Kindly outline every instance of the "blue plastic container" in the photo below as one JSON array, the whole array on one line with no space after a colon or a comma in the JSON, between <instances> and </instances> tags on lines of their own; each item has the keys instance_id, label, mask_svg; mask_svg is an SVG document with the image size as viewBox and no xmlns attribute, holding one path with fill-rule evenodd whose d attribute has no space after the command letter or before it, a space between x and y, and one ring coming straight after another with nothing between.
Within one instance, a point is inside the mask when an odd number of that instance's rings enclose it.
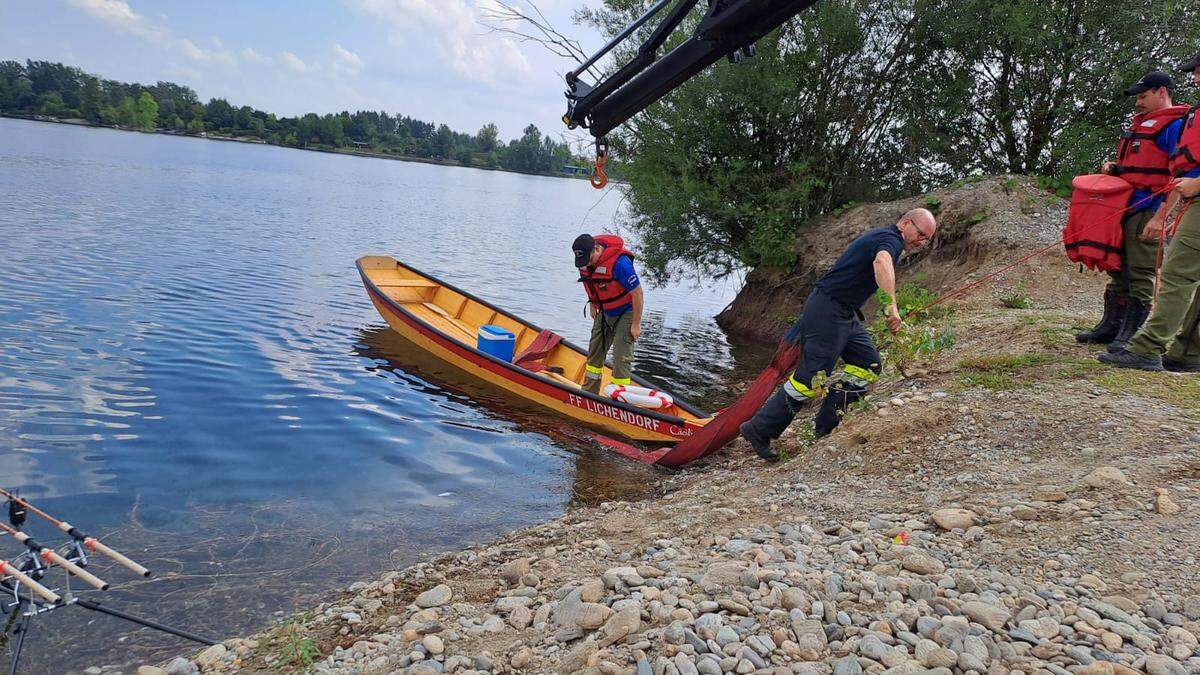
<instances>
[{"instance_id":1,"label":"blue plastic container","mask_svg":"<svg viewBox=\"0 0 1200 675\"><path fill-rule=\"evenodd\" d=\"M477 348L483 352L506 362L512 362L515 351L515 334L505 328L494 325L482 325L479 330L477 338Z\"/></svg>"}]
</instances>

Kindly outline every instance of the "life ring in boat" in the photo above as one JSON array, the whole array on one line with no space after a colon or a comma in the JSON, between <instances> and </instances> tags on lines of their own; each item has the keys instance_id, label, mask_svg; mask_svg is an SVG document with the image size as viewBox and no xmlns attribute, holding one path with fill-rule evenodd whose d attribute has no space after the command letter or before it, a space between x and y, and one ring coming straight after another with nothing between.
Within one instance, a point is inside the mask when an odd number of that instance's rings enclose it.
<instances>
[{"instance_id":1,"label":"life ring in boat","mask_svg":"<svg viewBox=\"0 0 1200 675\"><path fill-rule=\"evenodd\" d=\"M654 409L668 408L674 405L672 397L667 393L638 386L609 384L603 388L603 395L611 399L633 405L641 408Z\"/></svg>"}]
</instances>

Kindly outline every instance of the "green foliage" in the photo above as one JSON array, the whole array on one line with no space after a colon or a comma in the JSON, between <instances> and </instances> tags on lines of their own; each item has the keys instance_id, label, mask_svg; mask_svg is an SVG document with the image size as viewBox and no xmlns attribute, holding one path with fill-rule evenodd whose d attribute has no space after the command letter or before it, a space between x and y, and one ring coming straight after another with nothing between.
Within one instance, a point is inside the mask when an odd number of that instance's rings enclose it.
<instances>
[{"instance_id":1,"label":"green foliage","mask_svg":"<svg viewBox=\"0 0 1200 675\"><path fill-rule=\"evenodd\" d=\"M948 321L954 310L944 305L928 308L937 298L937 294L928 288L915 284L905 284L897 289L896 303L903 321L899 332L894 336L886 326L886 310L891 300L883 290L877 290L878 316L869 329L886 363L893 364L902 374L907 375L909 367L922 359L938 352L952 348L956 342L956 336Z\"/></svg>"},{"instance_id":2,"label":"green foliage","mask_svg":"<svg viewBox=\"0 0 1200 675\"><path fill-rule=\"evenodd\" d=\"M953 182L949 187L958 188L968 185L980 183L986 179L986 176L979 174L974 174L972 175L968 175Z\"/></svg>"},{"instance_id":3,"label":"green foliage","mask_svg":"<svg viewBox=\"0 0 1200 675\"><path fill-rule=\"evenodd\" d=\"M1002 306L1012 309L1029 309L1032 305L1031 301L1025 292L1026 284L1024 280L1021 280L1012 288L1004 292L999 296L999 300Z\"/></svg>"},{"instance_id":4,"label":"green foliage","mask_svg":"<svg viewBox=\"0 0 1200 675\"><path fill-rule=\"evenodd\" d=\"M936 151L943 161L964 171L1065 176L1094 171L1100 159L1112 152L1116 135L1132 111L1131 100L1120 92L1150 69L1173 63L1193 51L1200 33L1196 3L1172 1L1157 3L1112 3L1099 0L1017 0L999 3L988 0L932 0L918 4L942 25L940 56L955 76L947 85L930 90L927 105L933 112L932 124L958 123L971 132L949 135Z\"/></svg>"},{"instance_id":5,"label":"green foliage","mask_svg":"<svg viewBox=\"0 0 1200 675\"><path fill-rule=\"evenodd\" d=\"M1036 178L1039 187L1060 197L1065 198L1070 198L1072 193L1071 177L1061 177L1038 175Z\"/></svg>"},{"instance_id":6,"label":"green foliage","mask_svg":"<svg viewBox=\"0 0 1200 675\"><path fill-rule=\"evenodd\" d=\"M995 373L1013 373L1023 368L1058 362L1060 358L1052 354L1038 353L1031 354L1012 354L989 356L966 359L959 363L960 368Z\"/></svg>"},{"instance_id":7,"label":"green foliage","mask_svg":"<svg viewBox=\"0 0 1200 675\"><path fill-rule=\"evenodd\" d=\"M959 383L965 387L978 387L993 390L1014 390L1018 384L1011 374L1002 372L976 371L969 371L959 376Z\"/></svg>"},{"instance_id":8,"label":"green foliage","mask_svg":"<svg viewBox=\"0 0 1200 675\"><path fill-rule=\"evenodd\" d=\"M547 173L561 171L562 167L572 162L572 156L566 143L558 143L548 136L544 137L536 125L530 124L524 129L522 137L511 142L500 151L499 162L503 168L514 171L534 173Z\"/></svg>"},{"instance_id":9,"label":"green foliage","mask_svg":"<svg viewBox=\"0 0 1200 675\"><path fill-rule=\"evenodd\" d=\"M1173 376L1169 373L1159 373L1107 367L1092 374L1091 381L1116 394L1128 394L1134 391L1138 397L1152 398L1172 404L1182 410L1192 419L1200 419L1200 378Z\"/></svg>"},{"instance_id":10,"label":"green foliage","mask_svg":"<svg viewBox=\"0 0 1200 675\"><path fill-rule=\"evenodd\" d=\"M986 212L977 212L970 215L969 222L973 225L980 223L987 219L988 215Z\"/></svg>"},{"instance_id":11,"label":"green foliage","mask_svg":"<svg viewBox=\"0 0 1200 675\"><path fill-rule=\"evenodd\" d=\"M818 3L757 43L757 56L735 65L719 61L628 122L611 140L618 156L627 163L629 227L639 235L642 268L657 279L676 273L719 277L746 266L790 264L794 259L793 244L798 227L839 204L896 196L919 187L920 178L913 170L912 144L928 131L898 122L892 112L924 97L923 89L940 76L938 61L926 57L932 48L927 26L912 22L909 0L835 0ZM600 9L579 12L581 20L612 36L645 10L644 3L634 0L606 0ZM633 54L619 49L613 64L624 63ZM680 39L692 26L687 23L672 39Z\"/></svg>"},{"instance_id":12,"label":"green foliage","mask_svg":"<svg viewBox=\"0 0 1200 675\"><path fill-rule=\"evenodd\" d=\"M1029 298L1023 294L1017 291L1011 291L1000 296L1000 302L1004 307L1012 309L1028 309L1032 306Z\"/></svg>"},{"instance_id":13,"label":"green foliage","mask_svg":"<svg viewBox=\"0 0 1200 675\"><path fill-rule=\"evenodd\" d=\"M979 387L995 390L1009 390L1017 388L1020 383L1017 376L1022 370L1039 366L1061 362L1061 358L1052 354L1012 354L973 358L964 360L959 364L959 368L963 371L959 378L960 384L967 387Z\"/></svg>"},{"instance_id":14,"label":"green foliage","mask_svg":"<svg viewBox=\"0 0 1200 675\"><path fill-rule=\"evenodd\" d=\"M842 214L858 205L858 201L851 200L837 207L832 211L832 215L836 218L839 218Z\"/></svg>"},{"instance_id":15,"label":"green foliage","mask_svg":"<svg viewBox=\"0 0 1200 675\"><path fill-rule=\"evenodd\" d=\"M940 199L932 196L926 196L923 201L923 206L936 215L940 210L942 203Z\"/></svg>"},{"instance_id":16,"label":"green foliage","mask_svg":"<svg viewBox=\"0 0 1200 675\"><path fill-rule=\"evenodd\" d=\"M811 448L817 439L814 422L809 418L796 423L791 427L795 432L795 445L780 443L779 446L780 461L785 463L800 456L803 450Z\"/></svg>"},{"instance_id":17,"label":"green foliage","mask_svg":"<svg viewBox=\"0 0 1200 675\"><path fill-rule=\"evenodd\" d=\"M322 652L311 638L302 636L294 629L287 632L286 643L279 657L273 666L278 670L285 670L292 673L295 667L310 667L323 656Z\"/></svg>"},{"instance_id":18,"label":"green foliage","mask_svg":"<svg viewBox=\"0 0 1200 675\"><path fill-rule=\"evenodd\" d=\"M1019 185L1019 181L1014 176L1008 176L1001 182L1000 186L1006 195L1010 195Z\"/></svg>"},{"instance_id":19,"label":"green foliage","mask_svg":"<svg viewBox=\"0 0 1200 675\"><path fill-rule=\"evenodd\" d=\"M156 128L158 117L158 105L152 96L149 92L143 91L140 95L136 105L136 110L134 114L134 126L145 129L152 130Z\"/></svg>"}]
</instances>

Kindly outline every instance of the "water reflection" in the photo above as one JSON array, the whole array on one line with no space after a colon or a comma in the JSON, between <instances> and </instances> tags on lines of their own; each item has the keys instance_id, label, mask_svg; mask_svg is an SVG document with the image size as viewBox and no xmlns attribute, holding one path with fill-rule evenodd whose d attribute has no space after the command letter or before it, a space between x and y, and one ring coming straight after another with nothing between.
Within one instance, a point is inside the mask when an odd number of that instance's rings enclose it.
<instances>
[{"instance_id":1,"label":"water reflection","mask_svg":"<svg viewBox=\"0 0 1200 675\"><path fill-rule=\"evenodd\" d=\"M606 450L593 439L589 431L571 420L558 416L477 378L432 356L384 324L361 329L354 347L355 353L371 363L364 368L388 379L400 380L412 388L462 403L472 403L482 407L489 418L509 421L520 433L540 435L553 447L574 456L570 494L573 503L592 505L616 499L638 499L656 494L664 470L622 458ZM462 425L454 419L444 419L445 424Z\"/></svg>"}]
</instances>

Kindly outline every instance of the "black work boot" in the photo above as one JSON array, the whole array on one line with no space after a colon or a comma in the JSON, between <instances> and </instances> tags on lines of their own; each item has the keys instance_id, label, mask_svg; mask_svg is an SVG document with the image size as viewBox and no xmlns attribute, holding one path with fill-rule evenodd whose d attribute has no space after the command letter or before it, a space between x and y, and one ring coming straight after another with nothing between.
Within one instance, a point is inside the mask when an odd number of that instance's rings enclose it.
<instances>
[{"instance_id":1,"label":"black work boot","mask_svg":"<svg viewBox=\"0 0 1200 675\"><path fill-rule=\"evenodd\" d=\"M1107 289L1104 294L1104 306L1103 315L1098 324L1088 331L1077 333L1074 338L1080 343L1096 343L1101 344L1110 342L1115 338L1120 328L1123 307L1125 298L1113 291Z\"/></svg>"},{"instance_id":2,"label":"black work boot","mask_svg":"<svg viewBox=\"0 0 1200 675\"><path fill-rule=\"evenodd\" d=\"M830 386L821 407L814 420L814 427L815 435L819 438L828 435L839 425L848 407L862 398L867 393L865 389L851 386L838 381Z\"/></svg>"},{"instance_id":3,"label":"black work boot","mask_svg":"<svg viewBox=\"0 0 1200 675\"><path fill-rule=\"evenodd\" d=\"M1127 297L1120 330L1107 347L1108 353L1116 353L1124 349L1129 340L1134 336L1148 318L1150 311L1150 305L1136 298Z\"/></svg>"},{"instance_id":4,"label":"black work boot","mask_svg":"<svg viewBox=\"0 0 1200 675\"><path fill-rule=\"evenodd\" d=\"M1124 348L1115 353L1100 353L1097 358L1101 362L1118 367L1129 368L1151 371L1162 371L1164 367L1161 356L1148 357L1131 352Z\"/></svg>"},{"instance_id":5,"label":"black work boot","mask_svg":"<svg viewBox=\"0 0 1200 675\"><path fill-rule=\"evenodd\" d=\"M1190 362L1177 360L1165 355L1162 359L1162 365L1165 370L1172 372L1193 373L1200 372L1200 363Z\"/></svg>"},{"instance_id":6,"label":"black work boot","mask_svg":"<svg viewBox=\"0 0 1200 675\"><path fill-rule=\"evenodd\" d=\"M739 427L739 431L759 456L768 461L777 461L780 455L771 448L771 441L779 437L792 421L795 415L807 402L794 399L786 393L783 387L779 387L752 418Z\"/></svg>"}]
</instances>

